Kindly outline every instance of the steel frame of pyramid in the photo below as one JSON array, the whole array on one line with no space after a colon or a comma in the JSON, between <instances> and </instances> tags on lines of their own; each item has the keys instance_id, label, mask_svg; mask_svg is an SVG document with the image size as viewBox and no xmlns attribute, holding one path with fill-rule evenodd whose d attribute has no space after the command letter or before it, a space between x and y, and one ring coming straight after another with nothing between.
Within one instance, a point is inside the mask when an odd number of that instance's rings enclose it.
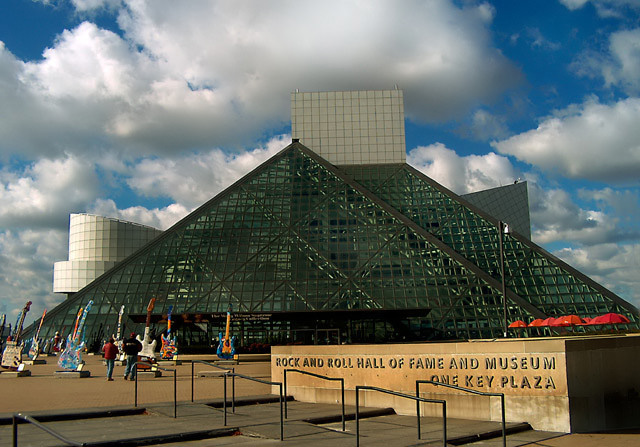
<instances>
[{"instance_id":1,"label":"steel frame of pyramid","mask_svg":"<svg viewBox=\"0 0 640 447\"><path fill-rule=\"evenodd\" d=\"M41 330L44 339L71 328L78 309L92 299L95 307L86 320L87 339L99 341L113 333L119 309L125 304L126 330L141 333L149 297L157 298L152 320L157 333L165 329L167 307L174 306L172 332L182 339L183 352L191 345L207 345L220 326L229 304L233 305L235 326L244 341L294 342L296 331L334 330L353 341L490 338L501 336L504 322L496 220L407 164L334 166L295 140L287 147L48 313ZM621 312L631 320L626 329L638 329L638 309L522 236L512 232L504 238L506 295L509 321L573 314L592 317L607 312Z\"/></svg>"}]
</instances>

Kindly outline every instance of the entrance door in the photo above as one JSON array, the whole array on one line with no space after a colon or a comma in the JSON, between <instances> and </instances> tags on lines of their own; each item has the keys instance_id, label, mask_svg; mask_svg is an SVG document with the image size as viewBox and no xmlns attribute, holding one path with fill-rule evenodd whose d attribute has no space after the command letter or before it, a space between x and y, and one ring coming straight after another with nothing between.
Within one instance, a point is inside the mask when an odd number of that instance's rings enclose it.
<instances>
[{"instance_id":1,"label":"entrance door","mask_svg":"<svg viewBox=\"0 0 640 447\"><path fill-rule=\"evenodd\" d=\"M338 329L316 329L315 334L315 344L340 344L340 333Z\"/></svg>"}]
</instances>

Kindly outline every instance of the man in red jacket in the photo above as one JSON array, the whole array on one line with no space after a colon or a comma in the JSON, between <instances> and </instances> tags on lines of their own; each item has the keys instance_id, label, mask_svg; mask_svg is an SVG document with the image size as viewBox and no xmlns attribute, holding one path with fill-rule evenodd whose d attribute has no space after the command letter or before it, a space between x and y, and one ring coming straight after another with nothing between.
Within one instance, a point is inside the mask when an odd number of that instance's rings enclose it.
<instances>
[{"instance_id":1,"label":"man in red jacket","mask_svg":"<svg viewBox=\"0 0 640 447\"><path fill-rule=\"evenodd\" d=\"M108 342L104 345L103 350L107 368L107 381L113 381L112 376L116 358L119 352L118 348L115 344L113 338L110 338Z\"/></svg>"}]
</instances>

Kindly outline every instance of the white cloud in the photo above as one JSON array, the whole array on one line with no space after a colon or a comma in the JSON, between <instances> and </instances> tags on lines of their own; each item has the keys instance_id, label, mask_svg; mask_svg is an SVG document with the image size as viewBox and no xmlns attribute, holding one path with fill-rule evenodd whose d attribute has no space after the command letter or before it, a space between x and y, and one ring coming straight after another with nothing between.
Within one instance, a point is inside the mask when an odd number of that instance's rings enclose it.
<instances>
[{"instance_id":1,"label":"white cloud","mask_svg":"<svg viewBox=\"0 0 640 447\"><path fill-rule=\"evenodd\" d=\"M508 130L505 119L503 117L497 116L485 110L478 110L473 114L470 128L475 138L482 140L487 140L493 138L505 138L508 134Z\"/></svg>"},{"instance_id":2,"label":"white cloud","mask_svg":"<svg viewBox=\"0 0 640 447\"><path fill-rule=\"evenodd\" d=\"M638 74L640 71L640 27L633 30L623 31L613 33L610 38L610 44L611 62L602 68L605 81L607 86L620 84L627 91L631 93L640 93L640 78Z\"/></svg>"},{"instance_id":3,"label":"white cloud","mask_svg":"<svg viewBox=\"0 0 640 447\"><path fill-rule=\"evenodd\" d=\"M98 182L94 172L92 164L72 156L56 160L42 159L17 172L11 171L6 168L0 171L0 201L3 205L0 209L0 226L5 228L46 227L53 225L62 228L68 221L67 217L69 213L83 208L94 199L98 191Z\"/></svg>"},{"instance_id":4,"label":"white cloud","mask_svg":"<svg viewBox=\"0 0 640 447\"><path fill-rule=\"evenodd\" d=\"M172 153L218 146L231 147L249 144L270 127L283 127L289 120L289 92L295 90L325 90L391 88L397 83L405 92L407 116L424 121L439 121L461 116L474 106L491 101L522 79L519 70L492 45L489 27L495 11L487 4L458 8L450 1L322 1L193 1L188 8L173 1L160 0L149 2L130 0L118 8L123 37L86 22L62 33L51 48L44 52L42 61L20 62L3 45L0 49L0 96L7 99L0 104L0 115L13 117L0 124L0 153L32 155L69 151L83 152L117 148L126 156ZM80 10L117 5L116 1L75 0Z\"/></svg>"},{"instance_id":5,"label":"white cloud","mask_svg":"<svg viewBox=\"0 0 640 447\"><path fill-rule=\"evenodd\" d=\"M544 189L535 183L529 183L529 197L532 226L532 239L540 244L548 244L564 241L572 245L589 246L610 243L626 243L640 240L640 233L637 227L637 220L640 215L640 195L638 191L626 189L616 190L609 188L598 190L579 190L576 198L572 197L567 191L560 189Z\"/></svg>"},{"instance_id":6,"label":"white cloud","mask_svg":"<svg viewBox=\"0 0 640 447\"><path fill-rule=\"evenodd\" d=\"M121 4L121 0L71 0L71 1L75 8L79 11L90 11L98 9L114 9Z\"/></svg>"},{"instance_id":7,"label":"white cloud","mask_svg":"<svg viewBox=\"0 0 640 447\"><path fill-rule=\"evenodd\" d=\"M581 8L590 1L596 9L597 12L600 17L619 18L624 17L625 8L634 9L640 9L640 3L636 0L560 0L561 3L570 10L576 10Z\"/></svg>"},{"instance_id":8,"label":"white cloud","mask_svg":"<svg viewBox=\"0 0 640 447\"><path fill-rule=\"evenodd\" d=\"M559 43L551 41L545 37L542 33L539 28L527 28L526 33L528 38L531 42L531 47L545 50L556 51L562 47Z\"/></svg>"},{"instance_id":9,"label":"white cloud","mask_svg":"<svg viewBox=\"0 0 640 447\"><path fill-rule=\"evenodd\" d=\"M162 208L149 209L142 206L136 206L123 209L119 209L114 201L110 199L98 199L89 207L88 212L92 214L134 222L164 230L170 227L188 214L192 210L181 205L175 203Z\"/></svg>"},{"instance_id":10,"label":"white cloud","mask_svg":"<svg viewBox=\"0 0 640 447\"><path fill-rule=\"evenodd\" d=\"M587 50L578 55L570 66L577 75L592 78L602 78L606 88L619 87L630 95L637 95L640 91L640 79L637 74L640 70L640 28L621 31L610 34L608 53L603 53L591 50Z\"/></svg>"},{"instance_id":11,"label":"white cloud","mask_svg":"<svg viewBox=\"0 0 640 447\"><path fill-rule=\"evenodd\" d=\"M137 162L131 171L131 177L127 182L132 189L142 196L155 197L168 197L180 203L189 208L195 207L205 202L227 187L254 168L287 146L291 142L289 134L271 139L264 147L240 153L230 154L217 149L190 155L159 159L155 158L143 159Z\"/></svg>"},{"instance_id":12,"label":"white cloud","mask_svg":"<svg viewBox=\"0 0 640 447\"><path fill-rule=\"evenodd\" d=\"M53 263L58 260L65 259L68 247L67 242L67 231L46 229L42 230L27 229L15 231L7 230L0 232L0 314L7 313L7 323L14 325L19 312L29 300L34 301L30 312L25 320L25 326L42 315L44 308L51 309L65 298L52 292L52 281Z\"/></svg>"},{"instance_id":13,"label":"white cloud","mask_svg":"<svg viewBox=\"0 0 640 447\"><path fill-rule=\"evenodd\" d=\"M507 158L496 154L492 152L485 155L472 155L465 157L459 157L456 153L439 142L431 145L418 147L410 151L407 156L408 163L425 174L458 194L464 194L512 183L516 179L520 177Z\"/></svg>"},{"instance_id":14,"label":"white cloud","mask_svg":"<svg viewBox=\"0 0 640 447\"><path fill-rule=\"evenodd\" d=\"M584 6L589 0L560 0L560 4L561 3L571 10L575 10L580 8Z\"/></svg>"},{"instance_id":15,"label":"white cloud","mask_svg":"<svg viewBox=\"0 0 640 447\"><path fill-rule=\"evenodd\" d=\"M519 173L506 157L490 153L483 156L471 155L462 157L440 143L428 146L415 148L408 153L407 162L425 174L458 194L464 194L512 183L517 177L524 177L528 180L528 191L533 240L540 245L562 242L574 245L593 245L605 243L638 240L640 236L634 226L640 213L639 192L632 190L614 190L610 188L599 190L582 190L576 199L567 191L556 188L543 188L532 173ZM577 199L581 199L586 205L578 206Z\"/></svg>"},{"instance_id":16,"label":"white cloud","mask_svg":"<svg viewBox=\"0 0 640 447\"><path fill-rule=\"evenodd\" d=\"M619 215L623 219L629 223L636 224L640 219L640 190L615 190L608 187L601 190L588 190L584 189L579 191L580 196L584 199L594 200L600 207L611 209L613 213Z\"/></svg>"},{"instance_id":17,"label":"white cloud","mask_svg":"<svg viewBox=\"0 0 640 447\"><path fill-rule=\"evenodd\" d=\"M551 117L545 118L537 128L502 141L492 142L492 146L502 153L512 155L521 160L553 173L559 173L567 177L616 182L637 182L640 166L640 98L628 98L609 105L600 103L597 99L592 98L579 105L573 105Z\"/></svg>"},{"instance_id":18,"label":"white cloud","mask_svg":"<svg viewBox=\"0 0 640 447\"><path fill-rule=\"evenodd\" d=\"M640 307L640 277L638 273L640 269L640 244L619 245L615 244L600 244L592 247L572 249L563 249L553 253L558 257L596 281L619 295L624 297L637 307Z\"/></svg>"},{"instance_id":19,"label":"white cloud","mask_svg":"<svg viewBox=\"0 0 640 447\"><path fill-rule=\"evenodd\" d=\"M104 167L112 166L119 171L118 181L127 183L137 195L155 198L167 198L175 202L166 207L150 209L140 206L119 209L113 200L98 199L90 207L90 213L131 221L164 229L168 228L191 211L209 200L281 150L290 143L290 135L275 136L260 147L240 153L226 153L218 149L187 155L165 158L151 158L141 159L131 166L107 160Z\"/></svg>"},{"instance_id":20,"label":"white cloud","mask_svg":"<svg viewBox=\"0 0 640 447\"><path fill-rule=\"evenodd\" d=\"M563 241L573 244L592 245L608 242L620 239L618 220L615 215L609 215L599 209L584 209L577 205L567 191L557 189L543 190L534 184L529 186L530 210L533 231L532 238L537 244L549 244L554 242Z\"/></svg>"}]
</instances>

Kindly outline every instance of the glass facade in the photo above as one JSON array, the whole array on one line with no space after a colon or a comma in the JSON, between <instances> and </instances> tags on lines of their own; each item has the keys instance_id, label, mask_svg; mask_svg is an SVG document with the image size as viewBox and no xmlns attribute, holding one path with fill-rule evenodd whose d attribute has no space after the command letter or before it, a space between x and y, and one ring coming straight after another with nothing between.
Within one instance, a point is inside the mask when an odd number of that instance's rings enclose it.
<instances>
[{"instance_id":1,"label":"glass facade","mask_svg":"<svg viewBox=\"0 0 640 447\"><path fill-rule=\"evenodd\" d=\"M47 339L56 331L68 332L73 326L78 309L92 298L95 306L86 319L86 340L97 343L115 331L119 307L125 304L125 331L142 333L149 299L157 297L151 321L156 335L166 329L166 311L173 305L172 332L177 333L182 353L209 348L224 325L227 308L233 306L233 331L246 351L263 343L378 342L408 340L483 338L501 336L504 322L498 243L497 222L406 164L334 166L296 141L48 313L40 333ZM507 234L504 245L509 320L543 318L573 313L586 317L612 311L628 315L634 328L638 325L635 308L517 234Z\"/></svg>"}]
</instances>

